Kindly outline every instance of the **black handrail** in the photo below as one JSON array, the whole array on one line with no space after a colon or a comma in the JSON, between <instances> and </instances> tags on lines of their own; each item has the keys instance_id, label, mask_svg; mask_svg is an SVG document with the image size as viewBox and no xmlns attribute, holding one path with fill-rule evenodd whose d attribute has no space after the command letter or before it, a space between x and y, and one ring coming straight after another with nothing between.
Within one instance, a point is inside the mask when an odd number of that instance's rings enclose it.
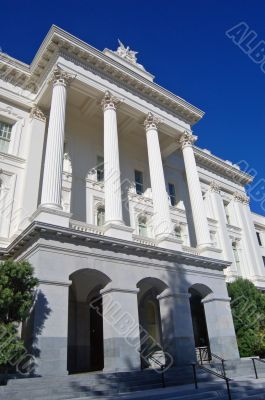
<instances>
[{"instance_id":1,"label":"black handrail","mask_svg":"<svg viewBox=\"0 0 265 400\"><path fill-rule=\"evenodd\" d=\"M165 364L162 363L150 354L147 357L153 361L159 366L161 370L162 386L164 388L166 387L165 380L164 372Z\"/></svg>"},{"instance_id":2,"label":"black handrail","mask_svg":"<svg viewBox=\"0 0 265 400\"><path fill-rule=\"evenodd\" d=\"M255 361L258 361L265 364L265 360L258 358L254 357L250 358L252 359L254 370L256 379L258 379L258 375L256 366Z\"/></svg>"},{"instance_id":3,"label":"black handrail","mask_svg":"<svg viewBox=\"0 0 265 400\"><path fill-rule=\"evenodd\" d=\"M232 400L230 388L229 384L229 380L230 381L232 380L221 374L217 373L217 372L205 367L202 365L197 364L198 366L207 372L213 375L225 380L226 382L228 398L230 400ZM196 388L196 385L195 386Z\"/></svg>"},{"instance_id":4,"label":"black handrail","mask_svg":"<svg viewBox=\"0 0 265 400\"><path fill-rule=\"evenodd\" d=\"M225 362L225 361L226 360L221 357L213 353L211 353L211 357L215 358L221 361L223 373L223 375L226 379L226 377Z\"/></svg>"},{"instance_id":5,"label":"black handrail","mask_svg":"<svg viewBox=\"0 0 265 400\"><path fill-rule=\"evenodd\" d=\"M193 370L193 377L194 381L195 389L198 389L198 382L197 378L196 365L198 365L194 362L195 363L191 363Z\"/></svg>"}]
</instances>

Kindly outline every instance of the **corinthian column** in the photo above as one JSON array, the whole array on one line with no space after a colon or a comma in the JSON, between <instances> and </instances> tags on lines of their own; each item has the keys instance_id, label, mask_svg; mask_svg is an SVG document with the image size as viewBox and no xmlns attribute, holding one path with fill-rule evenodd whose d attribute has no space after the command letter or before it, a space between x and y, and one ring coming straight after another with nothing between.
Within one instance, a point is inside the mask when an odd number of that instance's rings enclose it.
<instances>
[{"instance_id":1,"label":"corinthian column","mask_svg":"<svg viewBox=\"0 0 265 400\"><path fill-rule=\"evenodd\" d=\"M41 205L53 209L62 209L61 204L62 178L63 158L64 138L65 116L67 89L67 87L74 77L66 72L57 67L53 71L51 80L53 84L52 96L50 114L45 158Z\"/></svg>"},{"instance_id":2,"label":"corinthian column","mask_svg":"<svg viewBox=\"0 0 265 400\"><path fill-rule=\"evenodd\" d=\"M101 104L102 104L104 115L104 178L105 200L105 224L114 224L123 225L122 208L121 192L120 171L119 158L118 135L117 126L116 107L121 101L121 100L111 95L110 91L106 91Z\"/></svg>"},{"instance_id":3,"label":"corinthian column","mask_svg":"<svg viewBox=\"0 0 265 400\"><path fill-rule=\"evenodd\" d=\"M196 165L195 158L192 145L196 141L197 137L188 132L184 132L179 141L180 143L183 154L189 194L191 206L192 214L196 237L197 246L202 248L211 246L211 242L210 237L208 224L203 200L199 178Z\"/></svg>"},{"instance_id":4,"label":"corinthian column","mask_svg":"<svg viewBox=\"0 0 265 400\"><path fill-rule=\"evenodd\" d=\"M172 235L172 226L169 209L168 195L166 191L163 167L158 136L158 132L157 128L159 120L150 113L146 117L144 124L146 132L149 167L154 211L154 231L157 238Z\"/></svg>"}]
</instances>

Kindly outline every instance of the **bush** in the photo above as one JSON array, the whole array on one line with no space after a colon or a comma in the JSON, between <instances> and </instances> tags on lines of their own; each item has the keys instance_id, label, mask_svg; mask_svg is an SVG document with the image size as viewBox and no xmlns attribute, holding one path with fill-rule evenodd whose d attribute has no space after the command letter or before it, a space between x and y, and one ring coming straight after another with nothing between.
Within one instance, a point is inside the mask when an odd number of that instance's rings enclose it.
<instances>
[{"instance_id":1,"label":"bush","mask_svg":"<svg viewBox=\"0 0 265 400\"><path fill-rule=\"evenodd\" d=\"M240 356L245 357L256 355L263 356L265 353L265 335L264 331L265 309L265 295L257 289L253 283L246 279L239 278L235 281L228 284L228 292L231 299L231 307L238 344Z\"/></svg>"},{"instance_id":2,"label":"bush","mask_svg":"<svg viewBox=\"0 0 265 400\"><path fill-rule=\"evenodd\" d=\"M20 357L25 351L23 342L18 334L18 325L25 320L28 316L34 300L35 291L38 281L33 275L33 268L27 261L17 262L10 260L0 263L0 371L6 371L7 367L11 365L14 366L19 361Z\"/></svg>"}]
</instances>

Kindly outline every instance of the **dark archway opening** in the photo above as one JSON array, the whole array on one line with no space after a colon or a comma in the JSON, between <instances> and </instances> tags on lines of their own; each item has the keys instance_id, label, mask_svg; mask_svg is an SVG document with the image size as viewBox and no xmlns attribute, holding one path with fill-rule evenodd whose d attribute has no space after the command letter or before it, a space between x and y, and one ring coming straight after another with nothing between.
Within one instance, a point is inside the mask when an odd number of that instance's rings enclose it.
<instances>
[{"instance_id":1,"label":"dark archway opening","mask_svg":"<svg viewBox=\"0 0 265 400\"><path fill-rule=\"evenodd\" d=\"M69 289L68 326L68 356L67 367L70 374L83 372L98 371L103 370L104 366L103 326L103 317L102 298L100 291L110 280L102 273L98 271L88 270L79 270L70 277L72 284Z\"/></svg>"}]
</instances>

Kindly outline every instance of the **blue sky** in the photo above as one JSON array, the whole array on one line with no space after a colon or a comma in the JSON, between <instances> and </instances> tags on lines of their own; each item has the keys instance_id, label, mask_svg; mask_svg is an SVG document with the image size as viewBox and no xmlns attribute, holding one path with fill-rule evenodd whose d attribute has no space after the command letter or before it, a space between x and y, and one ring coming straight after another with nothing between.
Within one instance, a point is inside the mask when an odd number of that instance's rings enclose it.
<instances>
[{"instance_id":1,"label":"blue sky","mask_svg":"<svg viewBox=\"0 0 265 400\"><path fill-rule=\"evenodd\" d=\"M264 146L265 110L265 72L224 34L228 29L243 21L258 35L257 40L265 40L265 2L261 0L188 0L184 2L179 0L125 1L116 0L86 1L47 1L39 5L36 1L15 1L1 3L0 45L3 51L29 64L52 23L57 25L101 50L105 48L116 49L118 38L139 52L139 61L145 68L156 76L156 82L207 112L203 120L194 127L194 133L199 136L198 145L203 148L207 148L220 157L236 162L243 160L248 161L249 167L257 173L256 182L262 182L265 177ZM252 210L265 214L260 199L264 198L261 186L258 201L252 201Z\"/></svg>"}]
</instances>

